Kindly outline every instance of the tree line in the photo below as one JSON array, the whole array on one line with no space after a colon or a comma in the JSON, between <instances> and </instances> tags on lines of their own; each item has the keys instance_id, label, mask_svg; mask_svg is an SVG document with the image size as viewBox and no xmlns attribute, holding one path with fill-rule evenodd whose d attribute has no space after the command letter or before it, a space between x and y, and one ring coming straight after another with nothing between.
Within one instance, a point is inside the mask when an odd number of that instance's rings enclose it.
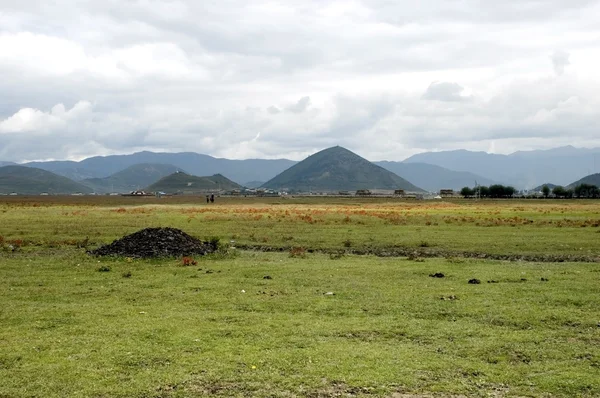
<instances>
[{"instance_id":1,"label":"tree line","mask_svg":"<svg viewBox=\"0 0 600 398\"><path fill-rule=\"evenodd\" d=\"M595 185L583 183L571 188L566 188L561 186L557 186L551 189L545 184L542 188L542 193L545 198L549 197L551 192L556 198L600 198L600 189ZM511 186L506 186L499 184L495 184L488 187L486 186L478 186L473 188L467 187L462 188L460 193L463 197L500 198L512 198L517 192L515 188Z\"/></svg>"},{"instance_id":2,"label":"tree line","mask_svg":"<svg viewBox=\"0 0 600 398\"><path fill-rule=\"evenodd\" d=\"M488 187L486 186L478 186L474 188L465 187L461 189L461 194L465 197L471 197L494 198L507 198L511 197L516 193L516 189L511 186L506 186L499 184L495 184Z\"/></svg>"}]
</instances>

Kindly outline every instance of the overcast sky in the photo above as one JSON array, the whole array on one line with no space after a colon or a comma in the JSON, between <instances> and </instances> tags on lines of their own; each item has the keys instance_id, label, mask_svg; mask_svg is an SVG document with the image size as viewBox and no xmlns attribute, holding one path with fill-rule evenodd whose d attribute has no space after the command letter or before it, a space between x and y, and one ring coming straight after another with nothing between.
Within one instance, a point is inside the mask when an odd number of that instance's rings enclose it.
<instances>
[{"instance_id":1,"label":"overcast sky","mask_svg":"<svg viewBox=\"0 0 600 398\"><path fill-rule=\"evenodd\" d=\"M563 146L600 147L600 0L468 0L276 1L206 0L198 1L106 0L66 1L0 0L0 160L79 159L93 155L119 154L140 151L191 151L229 158L289 158L297 160L328 146L341 145L371 160L401 160L418 152L461 148L499 153Z\"/></svg>"}]
</instances>

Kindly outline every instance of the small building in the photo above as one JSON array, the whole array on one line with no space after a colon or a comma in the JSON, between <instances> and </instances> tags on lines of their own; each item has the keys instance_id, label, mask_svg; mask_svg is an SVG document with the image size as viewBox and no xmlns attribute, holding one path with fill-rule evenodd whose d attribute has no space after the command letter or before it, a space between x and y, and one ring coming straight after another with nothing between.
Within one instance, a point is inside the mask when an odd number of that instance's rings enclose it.
<instances>
[{"instance_id":1,"label":"small building","mask_svg":"<svg viewBox=\"0 0 600 398\"><path fill-rule=\"evenodd\" d=\"M371 195L371 191L367 189L360 189L356 191L356 195L359 196L366 196Z\"/></svg>"},{"instance_id":2,"label":"small building","mask_svg":"<svg viewBox=\"0 0 600 398\"><path fill-rule=\"evenodd\" d=\"M123 194L120 196L154 196L154 194L146 192L142 190L136 190L131 192L127 194Z\"/></svg>"},{"instance_id":3,"label":"small building","mask_svg":"<svg viewBox=\"0 0 600 398\"><path fill-rule=\"evenodd\" d=\"M394 190L384 189L373 189L371 190L370 191L370 195L375 196L388 197L392 197L394 194Z\"/></svg>"},{"instance_id":4,"label":"small building","mask_svg":"<svg viewBox=\"0 0 600 398\"><path fill-rule=\"evenodd\" d=\"M450 197L454 196L454 190L452 189L441 189L439 192L439 196L444 197Z\"/></svg>"},{"instance_id":5,"label":"small building","mask_svg":"<svg viewBox=\"0 0 600 398\"><path fill-rule=\"evenodd\" d=\"M394 191L394 196L403 196L405 195L405 191L402 189L397 189L395 190Z\"/></svg>"}]
</instances>

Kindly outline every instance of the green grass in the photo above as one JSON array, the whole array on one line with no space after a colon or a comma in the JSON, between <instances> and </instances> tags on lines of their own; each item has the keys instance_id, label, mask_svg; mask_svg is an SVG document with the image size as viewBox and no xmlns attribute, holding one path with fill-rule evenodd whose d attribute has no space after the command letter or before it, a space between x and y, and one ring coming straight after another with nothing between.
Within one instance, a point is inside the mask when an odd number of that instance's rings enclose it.
<instances>
[{"instance_id":1,"label":"green grass","mask_svg":"<svg viewBox=\"0 0 600 398\"><path fill-rule=\"evenodd\" d=\"M23 253L3 257L0 287L0 381L0 397L40 396L122 397L218 395L227 396L327 396L337 389L385 396L395 391L459 393L480 396L495 392L508 395L597 396L600 392L600 312L598 308L600 265L483 262L436 259L417 262L401 259L349 256L334 260L325 255L310 254L305 258L292 258L288 255L244 252L238 257L220 260L201 259L195 267L180 267L180 261L96 260L73 248L59 253ZM446 279L428 277L433 272L444 272ZM481 279L481 285L466 284L471 277ZM98 272L99 266L110 266L110 272Z\"/></svg>"},{"instance_id":2,"label":"green grass","mask_svg":"<svg viewBox=\"0 0 600 398\"><path fill-rule=\"evenodd\" d=\"M600 263L555 263L480 261L456 257L414 260L347 255L268 253L241 251L235 255L198 258L197 266L183 268L181 259L143 260L94 258L86 255L83 246L113 239L147 226L174 226L200 237L217 236L240 243L311 248L388 247L396 245L440 247L460 251L579 254L598 255L598 228L593 226L600 210L600 203L591 201L417 203L368 201L326 201L254 203L237 200L209 207L192 204L126 206L122 204L15 202L0 203L0 397L184 397L199 396L278 397L391 396L395 393L481 396L600 397ZM446 278L428 277L442 271ZM467 284L472 277L483 283Z\"/></svg>"},{"instance_id":3,"label":"green grass","mask_svg":"<svg viewBox=\"0 0 600 398\"><path fill-rule=\"evenodd\" d=\"M195 236L218 236L225 240L235 240L237 244L283 247L300 246L307 248L336 249L381 249L397 247L419 247L424 243L432 249L455 252L465 251L498 254L523 254L582 255L599 258L600 203L596 201L486 201L431 202L328 200L278 200L267 204L241 200L220 200L218 205L186 204L169 205L169 198L162 205L112 205L85 204L74 206L59 204L49 206L35 202L17 205L13 203L0 204L0 235L6 240L18 240L27 245L41 246L76 245L86 238L93 244L105 243L148 226L170 226L180 228ZM140 203L137 199L121 203Z\"/></svg>"}]
</instances>

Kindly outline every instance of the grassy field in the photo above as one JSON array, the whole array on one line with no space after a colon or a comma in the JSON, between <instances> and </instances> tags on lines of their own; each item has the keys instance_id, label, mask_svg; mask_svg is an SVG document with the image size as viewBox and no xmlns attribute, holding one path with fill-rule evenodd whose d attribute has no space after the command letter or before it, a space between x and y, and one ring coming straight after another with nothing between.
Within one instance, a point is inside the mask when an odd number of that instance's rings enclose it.
<instances>
[{"instance_id":1,"label":"grassy field","mask_svg":"<svg viewBox=\"0 0 600 398\"><path fill-rule=\"evenodd\" d=\"M5 203L0 202L0 236L21 246L46 246L79 245L84 241L94 244L105 243L147 226L170 226L180 228L195 236L218 236L225 240L234 240L236 244L281 248L296 246L315 249L387 249L397 247L426 247L451 253L464 251L497 254L578 255L598 257L600 250L597 244L600 237L600 204L596 201L462 201L450 202L337 199L275 199L262 201L238 199L220 200L214 206L202 203L203 198L169 198L161 201L153 198L90 197L61 199L49 198L21 201L5 196Z\"/></svg>"},{"instance_id":2,"label":"grassy field","mask_svg":"<svg viewBox=\"0 0 600 398\"><path fill-rule=\"evenodd\" d=\"M0 397L126 397L253 396L265 397L408 396L527 396L600 397L600 284L599 241L600 201L413 202L377 200L220 200L210 207L185 197L164 200L133 198L2 198L0 212ZM84 250L149 226L172 226L199 237L217 236L231 245L263 246L283 252L267 252L230 249L227 254L197 258L196 266L182 266L182 259L142 260L127 258L93 258ZM460 253L589 256L589 262L534 262L464 259ZM388 250L398 247L440 251L441 257L385 257L345 254L353 250ZM445 278L429 277L440 271ZM476 277L481 284L466 283Z\"/></svg>"}]
</instances>

